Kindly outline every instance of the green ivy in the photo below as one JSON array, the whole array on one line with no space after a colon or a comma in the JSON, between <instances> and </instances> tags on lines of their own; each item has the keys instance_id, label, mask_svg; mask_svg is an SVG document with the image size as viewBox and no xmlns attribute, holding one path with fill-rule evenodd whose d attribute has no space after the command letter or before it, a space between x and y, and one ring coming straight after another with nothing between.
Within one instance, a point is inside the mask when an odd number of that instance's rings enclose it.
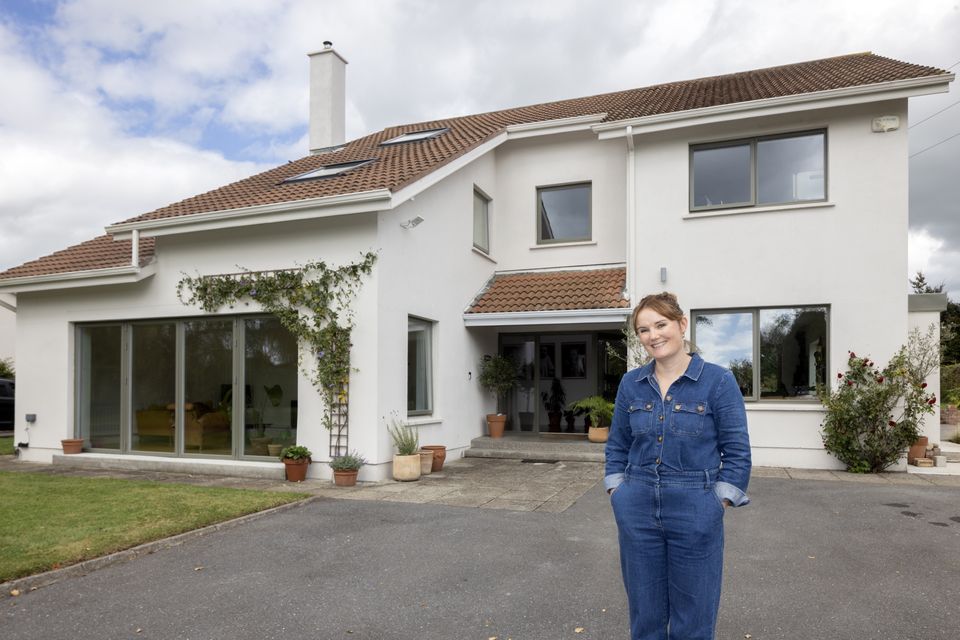
<instances>
[{"instance_id":1,"label":"green ivy","mask_svg":"<svg viewBox=\"0 0 960 640\"><path fill-rule=\"evenodd\" d=\"M264 311L276 317L282 325L296 337L300 346L300 366L316 389L328 399L324 425L331 428L335 405L346 406L346 396L351 368L350 363L351 333L353 326L353 313L350 304L358 291L363 277L370 275L377 258L374 252L366 252L360 261L335 268L330 267L323 261L309 262L295 269L253 272L240 268L243 272L235 274L184 276L177 285L177 297L186 305L199 305L204 311L215 312L225 306L232 308L241 301L257 302ZM303 355L306 350L313 354L315 365L312 371L304 366Z\"/></svg>"}]
</instances>

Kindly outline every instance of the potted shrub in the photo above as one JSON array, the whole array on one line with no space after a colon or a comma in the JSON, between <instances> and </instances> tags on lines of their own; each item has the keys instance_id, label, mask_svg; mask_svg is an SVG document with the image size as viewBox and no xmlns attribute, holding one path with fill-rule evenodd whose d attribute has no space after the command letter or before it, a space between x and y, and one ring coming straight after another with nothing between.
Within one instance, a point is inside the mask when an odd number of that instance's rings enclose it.
<instances>
[{"instance_id":1,"label":"potted shrub","mask_svg":"<svg viewBox=\"0 0 960 640\"><path fill-rule=\"evenodd\" d=\"M487 356L479 362L479 383L487 391L492 394L498 403L517 385L517 372L513 361L501 355ZM491 438L497 438L502 437L506 420L506 414L496 413L487 415L488 432Z\"/></svg>"},{"instance_id":2,"label":"potted shrub","mask_svg":"<svg viewBox=\"0 0 960 640\"><path fill-rule=\"evenodd\" d=\"M559 432L562 414L566 401L566 395L564 387L558 378L553 378L549 392L542 392L541 397L548 415L549 427L549 432Z\"/></svg>"},{"instance_id":3,"label":"potted shrub","mask_svg":"<svg viewBox=\"0 0 960 640\"><path fill-rule=\"evenodd\" d=\"M609 433L609 426L612 420L614 408L613 403L598 395L594 395L575 402L570 405L571 409L585 412L590 422L588 430L588 441L601 443L607 441Z\"/></svg>"},{"instance_id":4,"label":"potted shrub","mask_svg":"<svg viewBox=\"0 0 960 640\"><path fill-rule=\"evenodd\" d=\"M419 439L417 431L402 421L394 419L392 427L387 427L397 451L393 458L393 478L398 481L417 481L421 474L421 457L419 451Z\"/></svg>"},{"instance_id":5,"label":"potted shrub","mask_svg":"<svg viewBox=\"0 0 960 640\"><path fill-rule=\"evenodd\" d=\"M348 487L356 484L358 473L361 467L366 464L366 460L356 451L351 451L343 455L335 457L328 463L333 472L335 485Z\"/></svg>"},{"instance_id":6,"label":"potted shrub","mask_svg":"<svg viewBox=\"0 0 960 640\"><path fill-rule=\"evenodd\" d=\"M303 446L293 445L283 449L280 455L281 460L285 466L286 480L293 482L300 482L305 480L308 466L312 461L312 454L309 449Z\"/></svg>"}]
</instances>

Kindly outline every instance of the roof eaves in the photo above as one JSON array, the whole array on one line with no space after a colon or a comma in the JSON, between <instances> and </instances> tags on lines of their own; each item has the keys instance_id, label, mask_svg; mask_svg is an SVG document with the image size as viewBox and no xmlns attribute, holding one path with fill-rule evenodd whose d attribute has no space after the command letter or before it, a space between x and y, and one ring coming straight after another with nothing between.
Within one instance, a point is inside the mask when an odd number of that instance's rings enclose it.
<instances>
[{"instance_id":1,"label":"roof eaves","mask_svg":"<svg viewBox=\"0 0 960 640\"><path fill-rule=\"evenodd\" d=\"M117 267L31 276L16 277L0 280L0 292L9 293L17 293L96 286L121 284L138 282L154 275L156 271L156 260L142 266L128 265Z\"/></svg>"},{"instance_id":2,"label":"roof eaves","mask_svg":"<svg viewBox=\"0 0 960 640\"><path fill-rule=\"evenodd\" d=\"M537 311L472 313L466 312L462 314L465 326L472 327L486 327L509 326L588 324L620 324L630 315L631 309L627 307L621 308L581 309Z\"/></svg>"},{"instance_id":3,"label":"roof eaves","mask_svg":"<svg viewBox=\"0 0 960 640\"><path fill-rule=\"evenodd\" d=\"M659 130L681 126L690 126L690 120L721 120L753 116L755 111L768 110L775 112L789 111L795 108L808 108L810 103L823 102L825 107L931 94L948 91L947 86L955 77L954 73L915 78L796 94L679 111L669 112L596 124L591 128L601 140L626 136L626 126L634 127L633 133L639 133L638 129Z\"/></svg>"},{"instance_id":4,"label":"roof eaves","mask_svg":"<svg viewBox=\"0 0 960 640\"><path fill-rule=\"evenodd\" d=\"M386 189L371 190L295 201L290 201L162 218L123 222L107 226L105 231L119 239L124 239L135 230L139 230L151 236L167 235L258 224L342 215L391 208L391 192Z\"/></svg>"}]
</instances>

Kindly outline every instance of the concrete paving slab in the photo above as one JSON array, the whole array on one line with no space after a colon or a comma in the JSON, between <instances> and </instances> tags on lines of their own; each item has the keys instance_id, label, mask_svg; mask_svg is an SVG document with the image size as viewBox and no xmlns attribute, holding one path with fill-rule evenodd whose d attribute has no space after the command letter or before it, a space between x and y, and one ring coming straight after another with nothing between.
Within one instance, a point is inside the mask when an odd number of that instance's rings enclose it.
<instances>
[{"instance_id":1,"label":"concrete paving slab","mask_svg":"<svg viewBox=\"0 0 960 640\"><path fill-rule=\"evenodd\" d=\"M481 509L500 509L512 511L532 511L544 503L537 501L505 500L500 498L496 498L480 506Z\"/></svg>"},{"instance_id":2,"label":"concrete paving slab","mask_svg":"<svg viewBox=\"0 0 960 640\"><path fill-rule=\"evenodd\" d=\"M751 471L751 477L765 477L788 478L790 477L785 468L773 467L758 467L754 466Z\"/></svg>"}]
</instances>

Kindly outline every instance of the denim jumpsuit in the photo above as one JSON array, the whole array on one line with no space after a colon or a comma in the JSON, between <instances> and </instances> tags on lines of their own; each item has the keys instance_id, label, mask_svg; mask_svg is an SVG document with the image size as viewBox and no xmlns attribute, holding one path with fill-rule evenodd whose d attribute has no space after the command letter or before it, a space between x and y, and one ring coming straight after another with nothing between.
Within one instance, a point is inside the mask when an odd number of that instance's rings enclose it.
<instances>
[{"instance_id":1,"label":"denim jumpsuit","mask_svg":"<svg viewBox=\"0 0 960 640\"><path fill-rule=\"evenodd\" d=\"M694 354L684 374L675 381L662 398L652 363L624 374L618 390L610 435L606 447L605 486L612 491L611 502L618 528L622 573L628 599L632 640L708 640L713 638L720 598L723 562L723 498L740 507L750 502L746 492L752 463L743 397L731 372Z\"/></svg>"}]
</instances>

